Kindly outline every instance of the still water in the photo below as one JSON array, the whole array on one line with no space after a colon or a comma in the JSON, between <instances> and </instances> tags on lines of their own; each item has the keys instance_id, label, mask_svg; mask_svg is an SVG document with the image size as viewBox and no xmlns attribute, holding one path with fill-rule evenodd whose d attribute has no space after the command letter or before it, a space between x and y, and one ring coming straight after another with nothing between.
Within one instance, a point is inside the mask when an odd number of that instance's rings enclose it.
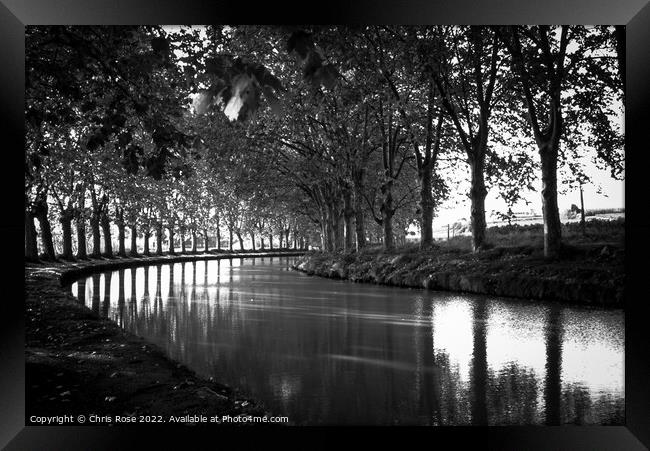
<instances>
[{"instance_id":1,"label":"still water","mask_svg":"<svg viewBox=\"0 0 650 451\"><path fill-rule=\"evenodd\" d=\"M117 322L123 328L147 339L198 373L236 387L264 403L273 414L285 415L295 424L416 424L423 425L624 424L624 312L563 306L553 303L534 303L488 297L351 283L308 276L288 269L294 257L267 257L251 259L216 260L156 265L97 274L72 284L72 293L94 311Z\"/></svg>"}]
</instances>

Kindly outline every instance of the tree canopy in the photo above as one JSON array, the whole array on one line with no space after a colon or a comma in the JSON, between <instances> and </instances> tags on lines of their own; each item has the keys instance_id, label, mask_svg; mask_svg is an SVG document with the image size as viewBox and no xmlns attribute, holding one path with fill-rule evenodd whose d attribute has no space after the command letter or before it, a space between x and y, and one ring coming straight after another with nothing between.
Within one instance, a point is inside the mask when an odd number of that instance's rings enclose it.
<instances>
[{"instance_id":1,"label":"tree canopy","mask_svg":"<svg viewBox=\"0 0 650 451\"><path fill-rule=\"evenodd\" d=\"M557 202L557 179L589 183L579 160L589 158L619 178L624 174L623 131L620 122L624 95L619 56L621 47L614 27L547 26L212 26L28 26L26 30L25 189L26 211L26 256L54 258L59 245L64 258L85 257L90 242L92 255L112 254L112 233L118 229L118 253L124 254L127 227L131 236L131 252L137 252L137 238L143 240L143 252L150 253L149 240L155 236L159 253L165 240L173 253L177 242L183 252L188 238L196 252L198 236L220 249L227 230L227 245L250 243L253 248L316 246L323 250L358 250L370 243L382 243L386 250L405 240L408 227L418 226L423 249L433 246L432 219L456 184L450 168L467 167L474 251L479 252L486 246L485 196L492 189L513 206L537 176L542 178L547 254L553 256L561 242Z\"/></svg>"}]
</instances>

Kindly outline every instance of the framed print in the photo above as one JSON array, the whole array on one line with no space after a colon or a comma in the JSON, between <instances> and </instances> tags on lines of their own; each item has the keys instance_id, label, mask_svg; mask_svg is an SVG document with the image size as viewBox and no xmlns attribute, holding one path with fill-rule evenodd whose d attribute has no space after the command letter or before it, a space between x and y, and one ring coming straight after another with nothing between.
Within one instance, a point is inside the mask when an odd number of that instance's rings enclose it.
<instances>
[{"instance_id":1,"label":"framed print","mask_svg":"<svg viewBox=\"0 0 650 451\"><path fill-rule=\"evenodd\" d=\"M340 431L382 441L404 442L414 434L434 444L439 437L479 449L647 449L650 443L645 277L649 224L644 173L647 163L649 5L644 0L545 2L488 1L368 2L298 5L149 1L135 3L1 0L0 11L4 137L6 208L2 222L7 252L3 325L0 443L8 449L146 447L152 438L186 447L186 439L214 441L219 434L251 446L265 446L266 435L335 444ZM19 233L24 234L24 285L13 260L21 255ZM25 168L23 198L17 193L19 165Z\"/></svg>"}]
</instances>

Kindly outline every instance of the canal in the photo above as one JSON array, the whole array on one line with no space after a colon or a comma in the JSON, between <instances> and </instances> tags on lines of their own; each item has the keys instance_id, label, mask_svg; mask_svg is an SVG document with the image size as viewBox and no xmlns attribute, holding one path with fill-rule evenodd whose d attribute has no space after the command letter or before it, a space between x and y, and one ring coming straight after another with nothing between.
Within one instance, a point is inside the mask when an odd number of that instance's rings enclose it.
<instances>
[{"instance_id":1,"label":"canal","mask_svg":"<svg viewBox=\"0 0 650 451\"><path fill-rule=\"evenodd\" d=\"M121 327L159 346L172 358L183 363L201 375L234 386L246 394L262 401L273 414L285 415L295 424L433 425L624 424L624 311L565 306L551 302L534 302L463 294L369 285L312 277L289 269L295 257L259 257L163 264L98 273L73 283L71 292L90 309L117 322Z\"/></svg>"}]
</instances>

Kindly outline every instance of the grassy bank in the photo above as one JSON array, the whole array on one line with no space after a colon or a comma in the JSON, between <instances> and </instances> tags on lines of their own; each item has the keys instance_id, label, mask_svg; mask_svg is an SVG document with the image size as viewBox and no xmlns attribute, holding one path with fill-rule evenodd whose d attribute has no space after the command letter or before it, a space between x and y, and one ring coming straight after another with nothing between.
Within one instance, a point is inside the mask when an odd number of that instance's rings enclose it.
<instances>
[{"instance_id":1,"label":"grassy bank","mask_svg":"<svg viewBox=\"0 0 650 451\"><path fill-rule=\"evenodd\" d=\"M78 302L62 284L88 273L123 267L157 263L168 263L201 259L230 258L230 254L176 255L158 257L94 259L75 262L46 262L25 264L25 298L26 424L35 424L31 416L72 415L74 426L79 415L85 415L87 424L93 425L109 423L117 424L116 417L120 415L140 420L141 416L152 416L169 424L171 416L189 419L195 415L215 416L266 415L264 406L260 403L242 396L237 390L215 381L202 378L183 365L166 357L162 350L123 330L114 322L96 315ZM234 253L232 257L286 255L290 253ZM88 418L92 414L112 419L101 423L91 423Z\"/></svg>"},{"instance_id":2,"label":"grassy bank","mask_svg":"<svg viewBox=\"0 0 650 451\"><path fill-rule=\"evenodd\" d=\"M385 252L378 245L356 253L329 253L311 252L298 259L293 267L309 274L355 281L409 287L456 291L539 300L553 300L570 303L618 307L623 307L624 277L624 221L591 221L586 224L586 236L578 223L570 223L563 226L564 245L561 257L551 260L543 258L542 225L521 226L517 225L490 228L487 235L490 245L486 251L476 254L472 253L470 237L463 236L439 242L431 250L423 251L413 244L398 248L392 252Z\"/></svg>"}]
</instances>

